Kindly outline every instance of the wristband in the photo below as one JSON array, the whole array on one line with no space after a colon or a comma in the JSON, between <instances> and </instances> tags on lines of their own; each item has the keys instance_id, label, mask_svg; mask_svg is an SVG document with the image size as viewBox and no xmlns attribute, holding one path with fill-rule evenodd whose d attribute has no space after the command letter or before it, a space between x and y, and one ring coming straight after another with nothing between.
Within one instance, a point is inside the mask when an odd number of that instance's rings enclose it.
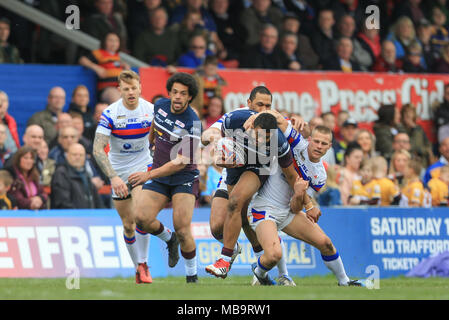
<instances>
[{"instance_id":1,"label":"wristband","mask_svg":"<svg viewBox=\"0 0 449 320\"><path fill-rule=\"evenodd\" d=\"M286 131L283 132L284 136L287 138L288 138L293 128L291 123L292 122L288 121L288 125Z\"/></svg>"},{"instance_id":2,"label":"wristband","mask_svg":"<svg viewBox=\"0 0 449 320\"><path fill-rule=\"evenodd\" d=\"M313 209L314 208L316 208L312 205L311 207L305 210L305 212L307 212Z\"/></svg>"}]
</instances>

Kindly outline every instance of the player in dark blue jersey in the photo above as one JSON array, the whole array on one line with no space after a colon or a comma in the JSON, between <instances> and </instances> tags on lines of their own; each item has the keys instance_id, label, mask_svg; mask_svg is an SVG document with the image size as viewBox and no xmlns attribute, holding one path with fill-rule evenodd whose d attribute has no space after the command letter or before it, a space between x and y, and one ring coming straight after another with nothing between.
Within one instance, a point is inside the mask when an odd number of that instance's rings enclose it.
<instances>
[{"instance_id":1,"label":"player in dark blue jersey","mask_svg":"<svg viewBox=\"0 0 449 320\"><path fill-rule=\"evenodd\" d=\"M254 121L254 130L245 130L243 125L255 112L248 110L237 110L231 113L223 122L222 131L223 136L233 137L240 143L244 145L247 154L245 166L239 168L226 166L228 175L227 180L229 199L223 234L223 247L220 258L213 264L206 267L206 271L218 277L225 278L228 273L231 261L242 224L241 212L243 208L247 206L252 197L259 189L267 178L270 167L267 163L273 164L274 158L280 166L287 180L292 187L299 178L293 166L293 161L289 145L282 133L278 135L277 119L271 115L258 115ZM264 91L259 93L262 104L271 106L272 96L268 89L264 87Z\"/></svg>"},{"instance_id":2,"label":"player in dark blue jersey","mask_svg":"<svg viewBox=\"0 0 449 320\"><path fill-rule=\"evenodd\" d=\"M167 82L167 89L170 99L160 99L154 106L154 119L150 133L150 142L155 145L152 170L146 173L137 173L130 176L129 181L134 184L144 183L142 194L137 201L136 210L136 223L140 229L164 239L169 237L170 231L156 218L160 211L171 201L173 208L173 225L180 245L181 253L185 260L186 279L189 284L197 282L196 246L191 231L191 223L195 202L198 196L199 188L198 171L195 159L195 152L199 145L201 136L201 123L198 117L189 104L197 94L198 90L196 82L191 75L184 73L176 73ZM176 237L174 239L168 252L174 256L169 261L177 261L176 257L178 253Z\"/></svg>"}]
</instances>

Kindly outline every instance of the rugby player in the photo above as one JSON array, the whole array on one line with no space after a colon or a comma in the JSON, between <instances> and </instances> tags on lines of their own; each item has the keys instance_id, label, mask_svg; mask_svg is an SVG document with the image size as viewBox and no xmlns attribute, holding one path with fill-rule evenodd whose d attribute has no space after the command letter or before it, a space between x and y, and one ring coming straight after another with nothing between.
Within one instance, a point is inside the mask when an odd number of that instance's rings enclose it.
<instances>
[{"instance_id":1,"label":"rugby player","mask_svg":"<svg viewBox=\"0 0 449 320\"><path fill-rule=\"evenodd\" d=\"M254 273L261 285L273 285L272 281L267 272L276 265L283 253L278 238L278 231L281 230L292 237L306 242L316 247L320 251L324 264L336 275L339 286L361 286L362 282L355 280L350 280L346 274L341 257L329 238L318 225L313 217L308 217L309 212L318 206L311 201L314 192L318 192L324 185L327 177L325 168L321 159L331 146L332 132L326 126L318 126L313 129L311 137L308 141L298 132L278 113L270 110L265 112L275 115L280 129L289 141L293 155L295 168L302 178L296 182L293 189L283 176L280 170L270 177L251 202L248 209L248 217L251 227L255 230L258 239L265 252L252 267ZM303 192L306 187L308 192ZM304 206L305 212L301 211Z\"/></svg>"},{"instance_id":2,"label":"rugby player","mask_svg":"<svg viewBox=\"0 0 449 320\"><path fill-rule=\"evenodd\" d=\"M201 138L201 123L198 117L189 104L194 99L198 92L197 83L191 75L186 73L176 73L167 80L166 87L170 99L163 98L157 101L154 107L154 119L150 133L150 140L155 146L153 169L149 172L132 174L128 179L133 186L144 183L142 194L137 200L136 209L136 220L138 228L147 232L159 235L164 234L167 240L169 236L167 229L156 218L160 211L171 201L173 208L173 225L180 244L181 253L184 258L187 283L194 283L198 281L197 273L196 246L191 231L191 223L195 202L198 197L199 189L199 172L194 157Z\"/></svg>"}]
</instances>

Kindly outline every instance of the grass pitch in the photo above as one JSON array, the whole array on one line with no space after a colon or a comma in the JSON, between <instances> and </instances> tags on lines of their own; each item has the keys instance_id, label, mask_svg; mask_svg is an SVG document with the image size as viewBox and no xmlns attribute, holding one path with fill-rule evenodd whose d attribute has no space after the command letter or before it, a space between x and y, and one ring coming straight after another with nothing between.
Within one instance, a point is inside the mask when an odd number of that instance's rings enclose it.
<instances>
[{"instance_id":1,"label":"grass pitch","mask_svg":"<svg viewBox=\"0 0 449 320\"><path fill-rule=\"evenodd\" d=\"M449 300L449 278L431 278L425 279L400 277L380 280L380 289L371 289L356 287L338 287L334 276L294 277L297 287L282 287L250 286L251 277L232 276L224 280L211 277L200 277L198 284L186 284L184 277L153 278L153 283L148 285L136 285L133 278L80 278L79 289L66 289L66 278L48 279L6 278L0 279L0 300L28 299L47 300L57 299L68 300L88 299L105 300L143 300L241 300L255 299L260 300L335 300L389 300L393 299L406 300Z\"/></svg>"}]
</instances>

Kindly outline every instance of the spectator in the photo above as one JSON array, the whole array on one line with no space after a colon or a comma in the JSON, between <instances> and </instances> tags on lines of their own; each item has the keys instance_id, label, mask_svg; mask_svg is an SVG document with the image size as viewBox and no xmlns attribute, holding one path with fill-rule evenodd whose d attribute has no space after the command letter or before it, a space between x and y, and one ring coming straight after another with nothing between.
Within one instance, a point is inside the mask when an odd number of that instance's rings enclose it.
<instances>
[{"instance_id":1,"label":"spectator","mask_svg":"<svg viewBox=\"0 0 449 320\"><path fill-rule=\"evenodd\" d=\"M433 27L427 19L422 19L417 27L417 36L418 40L421 45L425 65L428 70L430 70L434 64L436 57L440 55L440 51L435 52L430 40L433 32Z\"/></svg>"},{"instance_id":2,"label":"spectator","mask_svg":"<svg viewBox=\"0 0 449 320\"><path fill-rule=\"evenodd\" d=\"M387 40L392 41L395 46L396 50L396 59L402 59L406 54L406 49L410 43L416 39L416 34L414 26L412 20L406 16L402 16L397 20L392 29L392 32L387 36Z\"/></svg>"},{"instance_id":3,"label":"spectator","mask_svg":"<svg viewBox=\"0 0 449 320\"><path fill-rule=\"evenodd\" d=\"M150 20L149 18L153 10L160 8L163 0L145 0L143 1L134 1L133 5L130 4L128 8L127 26L129 43L135 44L135 38L145 30L150 28ZM136 57L135 53L133 52Z\"/></svg>"},{"instance_id":4,"label":"spectator","mask_svg":"<svg viewBox=\"0 0 449 320\"><path fill-rule=\"evenodd\" d=\"M336 125L336 120L335 115L331 112L330 111L322 114L321 117L323 121L323 125L327 127L333 132L335 131ZM326 153L322 158L322 160L326 163L331 166L336 164L335 152L333 146L336 143L335 134L333 134L332 143L332 145Z\"/></svg>"},{"instance_id":5,"label":"spectator","mask_svg":"<svg viewBox=\"0 0 449 320\"><path fill-rule=\"evenodd\" d=\"M244 27L247 33L246 42L246 46L252 46L257 44L260 40L260 31L266 23L270 24L279 32L281 28L283 16L282 11L276 7L271 4L271 0L253 0L251 6L243 11L240 16L240 22Z\"/></svg>"},{"instance_id":6,"label":"spectator","mask_svg":"<svg viewBox=\"0 0 449 320\"><path fill-rule=\"evenodd\" d=\"M411 155L406 149L400 149L402 150L395 151L392 156L390 163L388 176L390 180L392 180L395 184L401 188L404 186L404 179L405 171L407 164L411 159Z\"/></svg>"},{"instance_id":7,"label":"spectator","mask_svg":"<svg viewBox=\"0 0 449 320\"><path fill-rule=\"evenodd\" d=\"M398 186L387 177L388 168L388 164L385 158L381 156L377 156L372 158L372 163L373 177L375 181L375 185L373 187L373 198L378 200L375 204L382 206L398 205L400 200L400 192Z\"/></svg>"},{"instance_id":8,"label":"spectator","mask_svg":"<svg viewBox=\"0 0 449 320\"><path fill-rule=\"evenodd\" d=\"M348 146L344 155L344 159L343 163L344 167L340 171L340 177L339 181L342 205L348 205L350 192L352 187L353 181L360 180L359 171L361 163L363 159L363 151L357 143L353 143Z\"/></svg>"},{"instance_id":9,"label":"spectator","mask_svg":"<svg viewBox=\"0 0 449 320\"><path fill-rule=\"evenodd\" d=\"M375 149L379 152L381 156L385 157L388 160L392 158L393 148L392 144L395 136L398 132L397 126L400 124L400 113L394 105L382 105L378 111L378 120L376 120L373 126L374 134L376 138L376 144Z\"/></svg>"},{"instance_id":10,"label":"spectator","mask_svg":"<svg viewBox=\"0 0 449 320\"><path fill-rule=\"evenodd\" d=\"M9 159L10 159L13 154L13 153L10 149L6 148L6 145L5 145L7 137L7 128L5 124L0 123L0 169L4 168L5 162Z\"/></svg>"},{"instance_id":11,"label":"spectator","mask_svg":"<svg viewBox=\"0 0 449 320\"><path fill-rule=\"evenodd\" d=\"M403 132L399 131L394 137L393 140L392 149L393 147L393 152L403 150L407 150L405 151L411 152L411 146L410 139L409 135L405 132Z\"/></svg>"},{"instance_id":12,"label":"spectator","mask_svg":"<svg viewBox=\"0 0 449 320\"><path fill-rule=\"evenodd\" d=\"M150 12L149 15L150 25L141 32L138 35L134 43L134 49L133 53L135 57L153 66L162 66L164 67L175 63L180 53L180 44L178 38L178 26L167 28L168 20L168 16L166 10L162 7L158 7Z\"/></svg>"},{"instance_id":13,"label":"spectator","mask_svg":"<svg viewBox=\"0 0 449 320\"><path fill-rule=\"evenodd\" d=\"M209 103L206 110L207 112L204 118L203 119L203 129L205 130L210 127L210 126L221 118L224 114L224 103L223 99L219 96L214 96L210 98Z\"/></svg>"},{"instance_id":14,"label":"spectator","mask_svg":"<svg viewBox=\"0 0 449 320\"><path fill-rule=\"evenodd\" d=\"M81 115L84 126L83 136L92 141L93 141L95 134L96 127L93 118L93 114L92 110L89 106L90 99L89 92L88 88L83 85L78 85L74 90L72 94L72 100L69 106L68 112L72 114L76 113Z\"/></svg>"},{"instance_id":15,"label":"spectator","mask_svg":"<svg viewBox=\"0 0 449 320\"><path fill-rule=\"evenodd\" d=\"M93 144L93 139L91 140L87 139L84 135L84 124L82 115L78 113L72 113L72 125L77 131L77 141L85 148L86 152L88 158L92 158Z\"/></svg>"},{"instance_id":16,"label":"spectator","mask_svg":"<svg viewBox=\"0 0 449 320\"><path fill-rule=\"evenodd\" d=\"M340 19L337 26L339 33L339 37L345 37L350 39L352 43L353 51L352 50L351 60L355 62L359 65L360 69L364 71L368 71L371 67L374 61L371 56L368 50L365 49L355 36L355 32L356 28L355 21L353 17L349 15L343 15Z\"/></svg>"},{"instance_id":17,"label":"spectator","mask_svg":"<svg viewBox=\"0 0 449 320\"><path fill-rule=\"evenodd\" d=\"M427 136L422 127L417 124L417 116L416 107L411 104L406 104L402 106L400 113L401 113L401 124L399 125L399 129L404 131L408 134L409 138L409 143L411 141L410 150L414 158L418 158L421 159L423 166L426 167L429 165L432 159L433 155L430 145L431 145L429 140Z\"/></svg>"},{"instance_id":18,"label":"spectator","mask_svg":"<svg viewBox=\"0 0 449 320\"><path fill-rule=\"evenodd\" d=\"M449 166L447 165L440 168L440 174L439 178L434 178L429 181L427 185L430 190L432 198L432 206L442 206L446 207L449 203L449 192L448 188L449 184Z\"/></svg>"},{"instance_id":19,"label":"spectator","mask_svg":"<svg viewBox=\"0 0 449 320\"><path fill-rule=\"evenodd\" d=\"M115 87L106 87L101 93L99 103L104 103L108 105L109 105L115 102L121 98L121 96L119 90Z\"/></svg>"},{"instance_id":20,"label":"spectator","mask_svg":"<svg viewBox=\"0 0 449 320\"><path fill-rule=\"evenodd\" d=\"M438 161L428 167L423 178L423 182L425 185L433 178L438 178L439 176L441 167L442 167L449 164L449 137L446 137L445 139L440 142L439 151L441 155Z\"/></svg>"},{"instance_id":21,"label":"spectator","mask_svg":"<svg viewBox=\"0 0 449 320\"><path fill-rule=\"evenodd\" d=\"M36 151L28 146L24 146L16 152L12 160L13 164L11 171L14 181L9 192L17 201L19 209L26 209L37 210L46 208L47 196L44 191L42 186L39 182L39 173L35 165L36 155Z\"/></svg>"},{"instance_id":22,"label":"spectator","mask_svg":"<svg viewBox=\"0 0 449 320\"><path fill-rule=\"evenodd\" d=\"M297 55L298 41L297 35L292 33L284 33L281 39L281 49L285 56L286 60L286 64L289 70L297 71L302 70L303 66L302 67L302 62Z\"/></svg>"},{"instance_id":23,"label":"spectator","mask_svg":"<svg viewBox=\"0 0 449 320\"><path fill-rule=\"evenodd\" d=\"M373 157L376 156L375 147L375 137L369 130L365 129L359 129L357 133L356 132L355 140L360 146L362 150L364 155L364 159L368 159Z\"/></svg>"},{"instance_id":24,"label":"spectator","mask_svg":"<svg viewBox=\"0 0 449 320\"><path fill-rule=\"evenodd\" d=\"M79 62L81 65L92 70L96 73L98 78L97 85L97 93L100 97L103 90L108 87L112 87L117 88L118 86L117 78L121 71L130 69L129 65L121 60L119 53L120 43L120 38L118 34L113 32L108 32L101 41L100 49L94 50L87 55L80 57ZM96 0L100 2L104 0Z\"/></svg>"},{"instance_id":25,"label":"spectator","mask_svg":"<svg viewBox=\"0 0 449 320\"><path fill-rule=\"evenodd\" d=\"M432 8L432 14L433 30L430 41L433 47L433 51L437 53L437 58L439 52L440 54L442 46L449 44L449 31L447 27L447 20L446 16L441 9L437 6Z\"/></svg>"},{"instance_id":26,"label":"spectator","mask_svg":"<svg viewBox=\"0 0 449 320\"><path fill-rule=\"evenodd\" d=\"M49 154L49 158L56 160L56 165L62 164L65 160L65 154L68 149L68 147L74 143L78 143L78 133L76 129L72 126L66 126L60 128L59 134L57 140L57 144L51 148Z\"/></svg>"},{"instance_id":27,"label":"spectator","mask_svg":"<svg viewBox=\"0 0 449 320\"><path fill-rule=\"evenodd\" d=\"M5 91L0 90L0 124L4 124L7 130L6 134L6 138L5 145L11 152L15 152L20 146L19 137L18 135L17 124L15 120L12 116L8 114L9 104L9 98Z\"/></svg>"},{"instance_id":28,"label":"spectator","mask_svg":"<svg viewBox=\"0 0 449 320\"><path fill-rule=\"evenodd\" d=\"M210 0L210 11L217 27L217 34L227 52L226 60L232 60L234 59L239 60L240 54L244 48L246 37L246 31L239 19L238 15L231 14L229 11L230 0Z\"/></svg>"},{"instance_id":29,"label":"spectator","mask_svg":"<svg viewBox=\"0 0 449 320\"><path fill-rule=\"evenodd\" d=\"M95 125L93 126L97 127L98 123L103 112L108 106L108 103L100 102L99 102L95 105L93 118L95 123Z\"/></svg>"},{"instance_id":30,"label":"spectator","mask_svg":"<svg viewBox=\"0 0 449 320\"><path fill-rule=\"evenodd\" d=\"M15 210L18 208L16 199L10 194L7 193L10 189L13 182L13 179L9 171L5 170L0 170L0 210Z\"/></svg>"},{"instance_id":31,"label":"spectator","mask_svg":"<svg viewBox=\"0 0 449 320\"><path fill-rule=\"evenodd\" d=\"M351 16L355 19L356 25L361 25L363 21L366 16L364 6L362 6L361 1L351 0L342 0L340 1L330 1L327 7L331 8L334 13L335 17L337 21L343 16L347 15Z\"/></svg>"},{"instance_id":32,"label":"spectator","mask_svg":"<svg viewBox=\"0 0 449 320\"><path fill-rule=\"evenodd\" d=\"M341 140L336 142L333 146L335 154L337 164L341 164L344 162L344 158L349 144L355 141L356 133L357 135L358 126L357 122L353 119L349 118L343 124L340 131L341 136ZM361 149L360 146L357 147Z\"/></svg>"},{"instance_id":33,"label":"spectator","mask_svg":"<svg viewBox=\"0 0 449 320\"><path fill-rule=\"evenodd\" d=\"M190 48L190 42L193 36L201 35L207 40L210 38L208 30L204 28L204 21L203 21L200 13L195 11L189 11L185 16L181 23L174 25L173 28L178 25L178 39L180 47L180 52L187 52Z\"/></svg>"},{"instance_id":34,"label":"spectator","mask_svg":"<svg viewBox=\"0 0 449 320\"><path fill-rule=\"evenodd\" d=\"M309 125L310 131L312 131L316 126L320 125L324 125L324 123L322 117L318 116L314 116L314 117L310 119L308 123Z\"/></svg>"},{"instance_id":35,"label":"spectator","mask_svg":"<svg viewBox=\"0 0 449 320\"><path fill-rule=\"evenodd\" d=\"M370 159L364 159L361 164L359 172L360 172L360 180L354 180L352 186L348 202L351 205L370 205L377 204L379 198L373 198L374 194L374 186L376 182L373 175L373 161Z\"/></svg>"},{"instance_id":36,"label":"spectator","mask_svg":"<svg viewBox=\"0 0 449 320\"><path fill-rule=\"evenodd\" d=\"M0 63L11 63L20 64L24 62L21 57L18 48L8 42L10 34L10 21L6 18L0 18Z\"/></svg>"},{"instance_id":37,"label":"spectator","mask_svg":"<svg viewBox=\"0 0 449 320\"><path fill-rule=\"evenodd\" d=\"M334 143L336 139L338 141L342 139L340 132L340 128L342 127L344 122L350 117L349 112L346 110L342 110L340 109L337 114L337 126L335 127L333 132L335 136Z\"/></svg>"},{"instance_id":38,"label":"spectator","mask_svg":"<svg viewBox=\"0 0 449 320\"><path fill-rule=\"evenodd\" d=\"M281 0L284 6L286 11L283 17L290 16L296 17L297 20L301 22L302 26L301 31L304 34L312 34L314 30L314 23L316 16L316 11L313 7L313 1L309 1L303 0L299 1L293 0Z\"/></svg>"},{"instance_id":39,"label":"spectator","mask_svg":"<svg viewBox=\"0 0 449 320\"><path fill-rule=\"evenodd\" d=\"M402 60L396 59L396 48L393 42L389 40L384 40L382 44L381 54L374 63L372 67L372 71L377 72L402 72L402 64L403 66Z\"/></svg>"},{"instance_id":40,"label":"spectator","mask_svg":"<svg viewBox=\"0 0 449 320\"><path fill-rule=\"evenodd\" d=\"M346 72L361 71L360 65L356 62L352 60L353 46L351 39L345 37L341 37L337 42L336 48L337 56L332 57L328 60L324 62L323 69L326 70L333 70Z\"/></svg>"},{"instance_id":41,"label":"spectator","mask_svg":"<svg viewBox=\"0 0 449 320\"><path fill-rule=\"evenodd\" d=\"M327 178L325 186L319 191L317 201L320 207L325 206L334 206L341 205L341 196L339 188L339 184L337 182L337 172L334 166L330 165L326 170Z\"/></svg>"},{"instance_id":42,"label":"spectator","mask_svg":"<svg viewBox=\"0 0 449 320\"><path fill-rule=\"evenodd\" d=\"M405 178L407 182L405 186L401 189L401 196L400 207L428 207L430 204L429 203L430 194L427 195L428 192L425 191L423 183L420 180L420 176L422 165L419 161L413 159L409 161L405 170Z\"/></svg>"},{"instance_id":43,"label":"spectator","mask_svg":"<svg viewBox=\"0 0 449 320\"><path fill-rule=\"evenodd\" d=\"M207 10L203 4L203 0L185 0L185 4L181 5L174 9L171 15L170 24L181 23L185 16L189 12L199 12L201 16L201 19L204 23L204 27L210 32L216 32L217 28L214 20L210 13Z\"/></svg>"},{"instance_id":44,"label":"spectator","mask_svg":"<svg viewBox=\"0 0 449 320\"><path fill-rule=\"evenodd\" d=\"M114 11L114 5L113 0L95 0L96 13L93 14L87 18L82 29L87 33L100 40L105 39L109 33L115 33L120 39L119 45L116 51L126 51L127 45L127 30L123 20L122 14Z\"/></svg>"},{"instance_id":45,"label":"spectator","mask_svg":"<svg viewBox=\"0 0 449 320\"><path fill-rule=\"evenodd\" d=\"M287 64L286 60L283 56L281 50L276 46L278 41L278 32L275 26L269 24L262 26L260 33L260 42L248 48L247 51L242 54L239 66L242 68L261 69L285 69Z\"/></svg>"},{"instance_id":46,"label":"spectator","mask_svg":"<svg viewBox=\"0 0 449 320\"><path fill-rule=\"evenodd\" d=\"M437 105L434 111L434 124L436 125L437 133L441 127L445 125L449 124L449 83L444 85L444 91L443 100L441 104Z\"/></svg>"},{"instance_id":47,"label":"spectator","mask_svg":"<svg viewBox=\"0 0 449 320\"><path fill-rule=\"evenodd\" d=\"M315 51L319 56L321 65L326 61L330 60L336 55L334 42L334 38L333 27L335 23L334 16L332 11L328 9L324 9L319 12L318 19L318 25L310 40L311 40L312 46Z\"/></svg>"},{"instance_id":48,"label":"spectator","mask_svg":"<svg viewBox=\"0 0 449 320\"><path fill-rule=\"evenodd\" d=\"M44 132L41 126L37 125L29 125L25 130L25 132L22 138L23 142L24 142L24 146L28 146L30 147L37 152L41 147L42 143L42 141L46 141L44 139Z\"/></svg>"},{"instance_id":49,"label":"spectator","mask_svg":"<svg viewBox=\"0 0 449 320\"><path fill-rule=\"evenodd\" d=\"M218 59L214 56L209 56L205 58L204 64L195 71L193 75L197 83L198 87L198 94L191 103L192 107L196 108L200 115L200 119L202 118L205 112L208 107L211 97L215 96L222 97L222 88L227 85L226 81L218 74Z\"/></svg>"},{"instance_id":50,"label":"spectator","mask_svg":"<svg viewBox=\"0 0 449 320\"><path fill-rule=\"evenodd\" d=\"M60 132L63 128L72 127L73 127L73 121L72 117L69 113L63 112L62 112L58 115L57 120L55 126L57 133L56 137L48 144L50 150L54 148L58 143ZM38 150L37 148L36 151Z\"/></svg>"},{"instance_id":51,"label":"spectator","mask_svg":"<svg viewBox=\"0 0 449 320\"><path fill-rule=\"evenodd\" d=\"M41 146L37 151L37 158L41 160L42 165L42 169L40 171L40 182L44 189L44 192L49 196L51 192L51 180L56 168L56 164L55 160L48 158L49 150L47 143L43 139Z\"/></svg>"},{"instance_id":52,"label":"spectator","mask_svg":"<svg viewBox=\"0 0 449 320\"><path fill-rule=\"evenodd\" d=\"M55 126L59 113L61 113L65 105L66 94L64 89L60 87L53 87L50 91L47 100L47 105L45 110L35 113L31 117L28 121L27 126L34 124L36 124L43 128L44 132L44 138L48 145L57 135L57 130Z\"/></svg>"},{"instance_id":53,"label":"spectator","mask_svg":"<svg viewBox=\"0 0 449 320\"><path fill-rule=\"evenodd\" d=\"M51 181L52 190L51 199L51 209L86 209L103 208L104 206L95 186L92 183L89 174L85 171L86 153L84 148L81 144L75 143L68 148L66 161L57 168Z\"/></svg>"},{"instance_id":54,"label":"spectator","mask_svg":"<svg viewBox=\"0 0 449 320\"><path fill-rule=\"evenodd\" d=\"M428 71L422 63L425 62L424 58L422 54L422 48L418 41L412 41L407 48L406 55L404 59L403 67L403 71L407 73L425 73Z\"/></svg>"},{"instance_id":55,"label":"spectator","mask_svg":"<svg viewBox=\"0 0 449 320\"><path fill-rule=\"evenodd\" d=\"M303 69L308 70L314 70L318 69L319 57L315 52L310 41L309 37L302 33L300 33L301 21L295 16L290 14L286 14L283 19L282 32L283 34L288 33L294 33L297 37L297 48L295 54L302 63Z\"/></svg>"},{"instance_id":56,"label":"spectator","mask_svg":"<svg viewBox=\"0 0 449 320\"><path fill-rule=\"evenodd\" d=\"M356 40L360 45L363 49L367 51L371 57L372 64L377 60L381 53L381 44L380 39L379 30L375 28L367 28L366 23L361 24L361 30L356 36ZM372 65L367 69L370 70Z\"/></svg>"},{"instance_id":57,"label":"spectator","mask_svg":"<svg viewBox=\"0 0 449 320\"><path fill-rule=\"evenodd\" d=\"M432 68L432 72L437 73L445 73L443 74L449 73L449 44L445 44L441 50L441 57L437 59L436 60L434 65Z\"/></svg>"},{"instance_id":58,"label":"spectator","mask_svg":"<svg viewBox=\"0 0 449 320\"><path fill-rule=\"evenodd\" d=\"M207 49L207 42L205 38L201 35L196 35L191 38L190 43L190 50L186 53L180 56L178 60L177 65L181 67L197 68L203 65L206 57L214 54L211 51ZM220 63L219 65L221 68L222 66Z\"/></svg>"},{"instance_id":59,"label":"spectator","mask_svg":"<svg viewBox=\"0 0 449 320\"><path fill-rule=\"evenodd\" d=\"M393 15L396 19L399 17L407 16L414 25L417 25L422 18L424 18L424 14L421 8L420 3L421 5L421 0L403 0L395 5Z\"/></svg>"}]
</instances>

